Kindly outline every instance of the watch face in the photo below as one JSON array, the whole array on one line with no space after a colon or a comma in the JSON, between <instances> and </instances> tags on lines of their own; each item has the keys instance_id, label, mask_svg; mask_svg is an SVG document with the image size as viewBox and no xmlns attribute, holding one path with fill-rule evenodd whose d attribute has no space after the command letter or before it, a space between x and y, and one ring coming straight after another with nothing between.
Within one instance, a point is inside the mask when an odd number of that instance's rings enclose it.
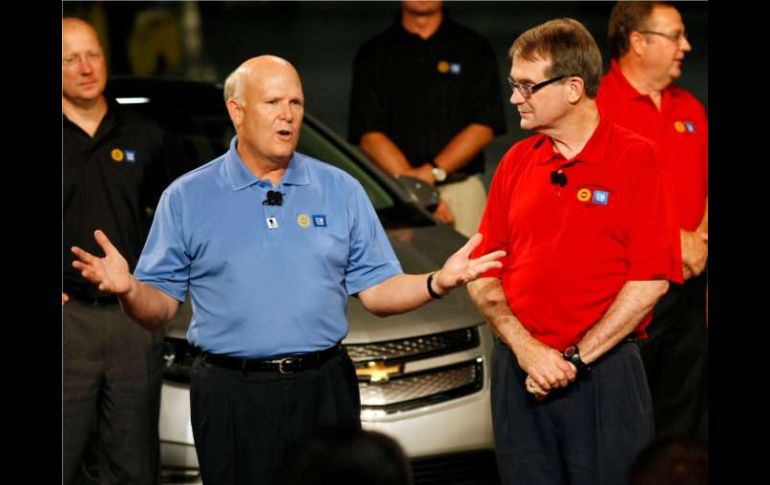
<instances>
[{"instance_id":1,"label":"watch face","mask_svg":"<svg viewBox=\"0 0 770 485\"><path fill-rule=\"evenodd\" d=\"M576 346L571 346L567 348L566 348L564 352L565 357L572 357L577 351L577 350Z\"/></svg>"}]
</instances>

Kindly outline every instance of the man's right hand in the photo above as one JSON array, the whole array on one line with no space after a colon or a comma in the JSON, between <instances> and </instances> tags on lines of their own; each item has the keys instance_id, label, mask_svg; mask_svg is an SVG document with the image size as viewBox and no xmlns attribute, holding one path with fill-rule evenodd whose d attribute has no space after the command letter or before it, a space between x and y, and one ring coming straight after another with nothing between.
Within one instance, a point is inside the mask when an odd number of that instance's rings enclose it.
<instances>
[{"instance_id":1,"label":"man's right hand","mask_svg":"<svg viewBox=\"0 0 770 485\"><path fill-rule=\"evenodd\" d=\"M535 382L543 391L549 391L553 389L565 387L575 380L577 374L574 366L563 358L562 354L557 350L533 338L529 338L527 342L518 346L515 353L519 365Z\"/></svg>"},{"instance_id":2,"label":"man's right hand","mask_svg":"<svg viewBox=\"0 0 770 485\"><path fill-rule=\"evenodd\" d=\"M78 247L72 247L71 250L78 259L72 263L73 267L81 272L82 276L98 286L99 290L119 295L127 293L131 288L134 280L131 274L126 260L111 243L104 233L100 230L95 230L94 237L106 256L100 258L89 253Z\"/></svg>"},{"instance_id":3,"label":"man's right hand","mask_svg":"<svg viewBox=\"0 0 770 485\"><path fill-rule=\"evenodd\" d=\"M412 168L404 172L403 175L407 175L421 180L426 183L432 186L435 185L436 181L432 171L433 167L429 164L426 163L420 166Z\"/></svg>"},{"instance_id":4,"label":"man's right hand","mask_svg":"<svg viewBox=\"0 0 770 485\"><path fill-rule=\"evenodd\" d=\"M693 276L698 276L704 271L708 256L708 234L696 231L692 232L684 230L680 230L680 238L682 254L683 273L686 280Z\"/></svg>"}]
</instances>

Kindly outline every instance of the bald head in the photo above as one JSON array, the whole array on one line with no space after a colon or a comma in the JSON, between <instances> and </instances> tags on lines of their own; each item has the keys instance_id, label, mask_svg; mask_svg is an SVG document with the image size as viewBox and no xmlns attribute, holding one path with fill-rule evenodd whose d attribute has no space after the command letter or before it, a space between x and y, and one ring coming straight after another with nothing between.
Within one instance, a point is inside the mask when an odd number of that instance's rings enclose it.
<instances>
[{"instance_id":1,"label":"bald head","mask_svg":"<svg viewBox=\"0 0 770 485\"><path fill-rule=\"evenodd\" d=\"M88 23L80 19L67 17L62 19L62 74L63 102L68 102L80 106L92 104L102 96L106 83L106 65L102 47L95 29Z\"/></svg>"},{"instance_id":2,"label":"bald head","mask_svg":"<svg viewBox=\"0 0 770 485\"><path fill-rule=\"evenodd\" d=\"M275 56L265 55L246 60L226 79L224 95L228 111L238 136L238 151L242 158L256 174L277 168L285 168L297 145L304 113L304 97L299 76L295 68L286 60Z\"/></svg>"}]
</instances>

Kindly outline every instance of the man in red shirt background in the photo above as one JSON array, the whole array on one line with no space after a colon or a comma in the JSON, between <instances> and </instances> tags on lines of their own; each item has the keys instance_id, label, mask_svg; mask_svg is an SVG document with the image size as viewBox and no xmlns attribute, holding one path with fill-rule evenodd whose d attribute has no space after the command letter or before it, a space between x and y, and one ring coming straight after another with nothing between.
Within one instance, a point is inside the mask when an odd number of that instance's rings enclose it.
<instances>
[{"instance_id":1,"label":"man in red shirt background","mask_svg":"<svg viewBox=\"0 0 770 485\"><path fill-rule=\"evenodd\" d=\"M488 272L468 287L472 299L496 334L492 378L492 409L496 453L503 483L625 484L632 461L653 438L652 404L635 336L643 336L651 308L669 286L667 280L681 281L678 229L672 197L652 145L645 139L600 117L595 100L601 77L601 54L591 34L577 21L559 18L526 31L511 46L510 100L521 116L520 126L539 133L517 143L505 154L494 176L479 232L485 236L478 250L506 249L502 268Z\"/></svg>"},{"instance_id":2,"label":"man in red shirt background","mask_svg":"<svg viewBox=\"0 0 770 485\"><path fill-rule=\"evenodd\" d=\"M681 63L691 48L680 13L671 5L661 2L619 2L612 10L608 29L612 59L610 69L603 78L597 98L600 110L614 122L655 142L663 167L672 182L678 214L685 285L673 285L655 307L652 321L647 331L650 338L640 344L653 399L657 436L686 434L708 439L707 414L707 388L706 265L708 254L708 124L705 110L692 94L672 83L682 74Z\"/></svg>"}]
</instances>

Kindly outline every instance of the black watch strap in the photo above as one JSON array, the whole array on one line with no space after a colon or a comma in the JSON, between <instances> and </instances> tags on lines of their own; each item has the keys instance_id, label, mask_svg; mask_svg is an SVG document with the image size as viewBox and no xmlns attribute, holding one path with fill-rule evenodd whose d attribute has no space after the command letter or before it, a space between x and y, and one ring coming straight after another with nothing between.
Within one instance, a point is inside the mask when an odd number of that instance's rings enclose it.
<instances>
[{"instance_id":1,"label":"black watch strap","mask_svg":"<svg viewBox=\"0 0 770 485\"><path fill-rule=\"evenodd\" d=\"M442 296L435 292L432 287L432 283L434 276L437 273L432 273L428 276L427 281L427 288L428 292L432 299L442 299Z\"/></svg>"},{"instance_id":2,"label":"black watch strap","mask_svg":"<svg viewBox=\"0 0 770 485\"><path fill-rule=\"evenodd\" d=\"M578 347L576 345L572 345L566 349L563 353L563 358L572 363L576 367L578 375L584 375L591 370L590 366L583 361L580 355Z\"/></svg>"}]
</instances>

